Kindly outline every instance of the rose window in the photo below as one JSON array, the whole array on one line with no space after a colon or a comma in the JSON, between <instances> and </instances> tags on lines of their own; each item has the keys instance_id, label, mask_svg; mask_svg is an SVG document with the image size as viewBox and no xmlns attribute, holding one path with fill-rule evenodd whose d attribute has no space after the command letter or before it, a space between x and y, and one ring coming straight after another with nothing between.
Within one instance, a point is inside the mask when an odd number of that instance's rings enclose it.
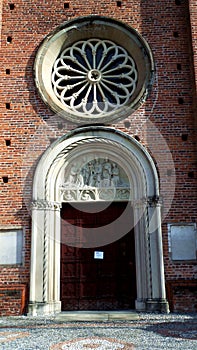
<instances>
[{"instance_id":1,"label":"rose window","mask_svg":"<svg viewBox=\"0 0 197 350\"><path fill-rule=\"evenodd\" d=\"M53 67L52 81L54 92L57 97L63 105L76 112L83 113L90 115L98 115L112 111L126 104L135 91L138 77L136 66L132 57L128 55L127 51L122 47L108 40L90 39L91 40L80 41L65 49L56 60Z\"/></svg>"},{"instance_id":2,"label":"rose window","mask_svg":"<svg viewBox=\"0 0 197 350\"><path fill-rule=\"evenodd\" d=\"M35 82L43 102L54 112L54 116L79 125L90 125L97 124L108 125L131 116L146 100L153 84L154 70L154 62L151 50L147 42L134 28L112 18L94 15L71 19L61 24L44 39L37 52L34 64Z\"/></svg>"}]
</instances>

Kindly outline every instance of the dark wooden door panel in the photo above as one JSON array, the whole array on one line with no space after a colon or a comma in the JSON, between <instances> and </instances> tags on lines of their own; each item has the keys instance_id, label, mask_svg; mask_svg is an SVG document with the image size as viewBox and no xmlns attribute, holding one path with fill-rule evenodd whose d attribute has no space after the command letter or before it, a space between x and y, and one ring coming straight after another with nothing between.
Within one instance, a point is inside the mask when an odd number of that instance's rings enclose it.
<instances>
[{"instance_id":1,"label":"dark wooden door panel","mask_svg":"<svg viewBox=\"0 0 197 350\"><path fill-rule=\"evenodd\" d=\"M83 244L85 237L83 233L83 228L93 228L106 225L117 217L124 211L125 203L113 203L104 211L97 211L92 215L87 214L87 207L84 211L77 210L68 205L63 205L62 212L62 233L61 256L61 290L62 310L95 310L106 310L134 308L134 303L136 295L135 259L134 238L132 230L126 235L117 241L99 248L83 248ZM80 242L82 247L73 247L63 243L65 242L73 244L73 238ZM95 252L102 251L104 255L103 259L95 259ZM110 228L113 229L113 224ZM98 202L97 209L99 209Z\"/></svg>"}]
</instances>

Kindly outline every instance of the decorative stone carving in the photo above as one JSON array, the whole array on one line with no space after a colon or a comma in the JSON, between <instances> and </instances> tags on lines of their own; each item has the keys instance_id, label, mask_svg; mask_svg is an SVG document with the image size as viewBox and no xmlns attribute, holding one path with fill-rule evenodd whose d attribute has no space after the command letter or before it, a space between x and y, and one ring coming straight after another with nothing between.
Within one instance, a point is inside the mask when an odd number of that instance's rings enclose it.
<instances>
[{"instance_id":1,"label":"decorative stone carving","mask_svg":"<svg viewBox=\"0 0 197 350\"><path fill-rule=\"evenodd\" d=\"M133 59L123 47L111 41L94 38L87 40L80 40L64 50L56 60L53 67L52 79L53 89L55 94L61 103L76 113L84 113L85 115L96 116L96 117L118 109L126 104L134 93L136 89L138 74L136 69L136 65Z\"/></svg>"},{"instance_id":2,"label":"decorative stone carving","mask_svg":"<svg viewBox=\"0 0 197 350\"><path fill-rule=\"evenodd\" d=\"M153 197L148 197L147 200L147 202L150 207L154 207L158 205L161 205L161 198L158 196L151 196Z\"/></svg>"},{"instance_id":3,"label":"decorative stone carving","mask_svg":"<svg viewBox=\"0 0 197 350\"><path fill-rule=\"evenodd\" d=\"M125 172L116 162L112 161L107 157L103 158L98 156L96 157L91 154L85 159L79 159L73 163L65 173L65 183L60 187L62 201L81 201L104 200L129 200L131 195L130 191L130 187L128 178Z\"/></svg>"},{"instance_id":4,"label":"decorative stone carving","mask_svg":"<svg viewBox=\"0 0 197 350\"><path fill-rule=\"evenodd\" d=\"M31 204L31 208L34 209L42 210L44 209L59 210L61 208L61 204L57 202L52 202L44 200L36 200L38 201L33 201Z\"/></svg>"}]
</instances>

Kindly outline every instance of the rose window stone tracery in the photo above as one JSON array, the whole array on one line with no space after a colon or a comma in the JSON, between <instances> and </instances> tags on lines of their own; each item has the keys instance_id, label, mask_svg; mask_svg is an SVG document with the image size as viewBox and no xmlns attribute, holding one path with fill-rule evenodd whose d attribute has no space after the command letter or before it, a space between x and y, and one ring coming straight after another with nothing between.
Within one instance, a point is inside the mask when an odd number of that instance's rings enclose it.
<instances>
[{"instance_id":1,"label":"rose window stone tracery","mask_svg":"<svg viewBox=\"0 0 197 350\"><path fill-rule=\"evenodd\" d=\"M70 47L63 50L53 65L52 80L53 89L56 96L63 105L76 113L90 115L94 115L97 117L101 115L115 110L122 106L126 105L129 100L135 92L138 78L138 73L134 60L123 47L109 40L90 39L88 40L82 40L75 43Z\"/></svg>"},{"instance_id":2,"label":"rose window stone tracery","mask_svg":"<svg viewBox=\"0 0 197 350\"><path fill-rule=\"evenodd\" d=\"M77 17L62 23L50 33L45 38L38 49L34 64L35 84L43 101L55 114L54 116L79 125L90 125L97 124L108 125L131 116L147 99L153 85L155 68L154 61L151 49L145 39L131 26L112 18L96 15Z\"/></svg>"}]
</instances>

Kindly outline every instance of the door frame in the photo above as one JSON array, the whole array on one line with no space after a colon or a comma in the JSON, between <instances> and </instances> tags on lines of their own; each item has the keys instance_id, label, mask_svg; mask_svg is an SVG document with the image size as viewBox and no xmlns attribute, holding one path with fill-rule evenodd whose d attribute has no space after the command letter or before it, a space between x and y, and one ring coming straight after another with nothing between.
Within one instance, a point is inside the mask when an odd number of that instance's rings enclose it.
<instances>
[{"instance_id":1,"label":"door frame","mask_svg":"<svg viewBox=\"0 0 197 350\"><path fill-rule=\"evenodd\" d=\"M62 137L52 144L45 152L39 161L35 172L33 184L32 223L31 265L29 315L52 314L61 311L60 290L60 248L61 234L60 213L62 200L60 188L62 186L65 170L72 162L76 156L85 152L95 152L98 148L111 157L115 157L117 163L126 170L132 191L132 202L134 217L135 250L136 256L136 282L137 288L136 311L157 311L168 312L168 303L166 299L162 242L161 219L161 206L159 194L159 180L156 167L152 158L145 148L135 139L120 131L105 126L90 126L77 129Z\"/></svg>"}]
</instances>

